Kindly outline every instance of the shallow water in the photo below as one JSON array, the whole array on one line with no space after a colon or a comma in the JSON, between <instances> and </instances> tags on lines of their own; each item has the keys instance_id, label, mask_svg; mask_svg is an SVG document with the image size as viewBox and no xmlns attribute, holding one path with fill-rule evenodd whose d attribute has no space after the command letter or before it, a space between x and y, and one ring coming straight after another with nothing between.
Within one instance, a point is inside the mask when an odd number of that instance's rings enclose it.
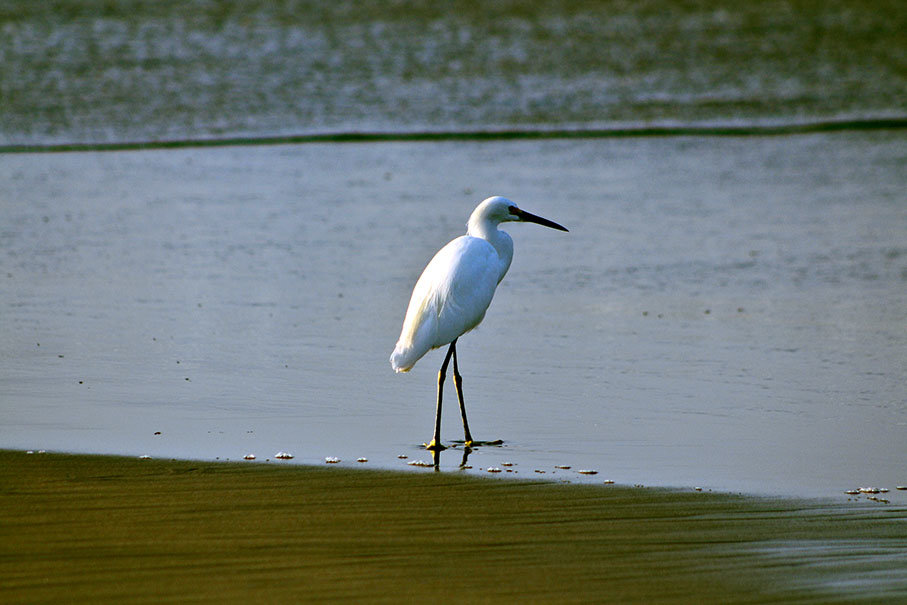
<instances>
[{"instance_id":1,"label":"shallow water","mask_svg":"<svg viewBox=\"0 0 907 605\"><path fill-rule=\"evenodd\" d=\"M840 497L845 489L871 485L891 489L884 498L905 503L903 460L907 452L907 393L903 384L907 345L907 218L904 134L898 131L766 138L671 138L463 143L405 143L244 147L111 153L7 155L0 164L0 393L0 447L229 459L291 451L296 462L317 463L336 455L344 466L366 456L370 467L402 468L429 455L418 446L431 435L439 351L430 354L408 375L395 375L387 364L412 286L433 251L462 232L470 210L485 195L506 194L526 209L567 225L569 235L527 224L508 226L515 243L515 260L480 328L461 339L459 350L471 427L477 439L504 439L505 446L480 448L468 458L474 474L499 466L517 476L588 481ZM462 437L450 384L442 434L446 441ZM457 469L461 452L444 452L440 467Z\"/></svg>"},{"instance_id":2,"label":"shallow water","mask_svg":"<svg viewBox=\"0 0 907 605\"><path fill-rule=\"evenodd\" d=\"M290 451L302 462L368 457L368 465L407 469L409 460L430 459L417 445L430 437L439 352L429 356L408 376L395 376L387 364L412 285L433 251L458 234L478 199L497 192L572 229L566 235L527 225L513 226L516 259L483 325L460 342L470 420L477 438L506 440L503 448L480 448L468 458L476 474L493 465L509 475L652 484L843 497L844 489L873 485L892 489L884 498L904 501L907 408L903 379L907 363L907 229L905 135L896 131L771 138L673 138L273 146L0 157L0 446L223 459ZM391 8L384 3L222 2L98 3L70 0L53 4L13 1L0 5L0 145L142 141L354 131L581 129L649 124L778 124L904 116L904 13L895 3L777 2L731 7L725 3L509 4L441 12L433 2ZM448 403L443 436L460 437L459 417ZM457 469L461 453L445 452L441 467Z\"/></svg>"}]
</instances>

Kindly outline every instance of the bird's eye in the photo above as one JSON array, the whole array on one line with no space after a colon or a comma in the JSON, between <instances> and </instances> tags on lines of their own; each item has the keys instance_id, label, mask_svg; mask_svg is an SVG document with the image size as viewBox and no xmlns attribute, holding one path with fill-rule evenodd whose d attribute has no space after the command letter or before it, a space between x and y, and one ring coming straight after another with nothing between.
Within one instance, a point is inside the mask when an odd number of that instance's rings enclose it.
<instances>
[{"instance_id":1,"label":"bird's eye","mask_svg":"<svg viewBox=\"0 0 907 605\"><path fill-rule=\"evenodd\" d=\"M515 206L509 206L507 211L511 214L516 215L519 213L519 209Z\"/></svg>"}]
</instances>

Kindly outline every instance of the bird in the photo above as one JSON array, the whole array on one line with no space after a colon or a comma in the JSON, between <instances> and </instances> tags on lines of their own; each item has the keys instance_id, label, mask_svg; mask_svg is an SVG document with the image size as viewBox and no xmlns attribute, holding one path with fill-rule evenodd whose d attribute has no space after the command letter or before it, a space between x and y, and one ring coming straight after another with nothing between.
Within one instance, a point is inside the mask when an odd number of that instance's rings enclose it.
<instances>
[{"instance_id":1,"label":"bird","mask_svg":"<svg viewBox=\"0 0 907 605\"><path fill-rule=\"evenodd\" d=\"M438 251L426 266L414 287L398 341L390 357L391 366L397 372L408 372L428 351L449 345L438 375L436 415L433 438L425 447L434 452L443 450L440 434L443 387L449 362L453 358L453 379L458 399L464 430L464 445L467 449L479 444L473 440L468 425L462 389L462 378L458 369L456 345L459 337L480 325L492 300L497 286L503 279L511 264L513 253L513 240L507 233L498 229L499 224L506 222L529 222L566 232L562 225L522 210L513 202L502 196L492 196L479 203L468 218L466 235L457 237Z\"/></svg>"}]
</instances>

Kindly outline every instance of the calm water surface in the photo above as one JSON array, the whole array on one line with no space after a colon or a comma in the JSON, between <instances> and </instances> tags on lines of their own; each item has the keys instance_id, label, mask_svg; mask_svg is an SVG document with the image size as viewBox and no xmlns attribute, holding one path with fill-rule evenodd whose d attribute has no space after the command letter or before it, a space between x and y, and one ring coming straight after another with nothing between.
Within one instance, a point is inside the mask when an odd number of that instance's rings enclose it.
<instances>
[{"instance_id":1,"label":"calm water surface","mask_svg":"<svg viewBox=\"0 0 907 605\"><path fill-rule=\"evenodd\" d=\"M0 154L0 447L233 459L291 451L297 462L321 463L327 455L389 469L429 456L417 446L431 436L439 352L428 356L408 375L394 375L388 363L414 280L437 248L464 231L465 220L479 199L499 193L572 229L568 235L525 224L510 226L517 254L482 327L461 340L460 354L471 423L478 439L504 439L504 447L475 450L464 473L500 466L521 477L620 482L842 497L845 489L871 485L890 488L890 499L905 503L907 444L907 190L905 134L897 130L772 138L676 138L275 146L69 154ZM776 124L905 116L906 13L894 2L669 3L502 3L443 11L435 3L211 2L99 3L89 0L41 3L11 0L0 5L0 145L255 137L316 132L586 128L657 124ZM458 413L447 408L442 436L460 438ZM448 451L441 468L458 469L462 453Z\"/></svg>"},{"instance_id":2,"label":"calm water surface","mask_svg":"<svg viewBox=\"0 0 907 605\"><path fill-rule=\"evenodd\" d=\"M525 224L506 227L515 240L515 260L480 328L461 339L459 350L471 426L477 439L504 439L504 447L479 449L470 456L471 474L509 461L516 476L596 481L840 497L845 489L869 485L889 488L892 501L905 502L907 439L907 203L907 146L902 132L770 138L690 138L523 142L277 146L110 153L7 155L0 162L0 447L228 459L290 451L304 464L337 455L345 464L398 469L429 455L418 446L431 436L439 352L430 353L407 375L394 375L388 363L413 283L436 248L463 232L468 213L486 195L501 194L572 229L569 235ZM441 435L447 440L462 438L456 408L448 403ZM462 454L454 449L441 455L441 468L456 470ZM600 471L589 479L575 473L581 467Z\"/></svg>"}]
</instances>

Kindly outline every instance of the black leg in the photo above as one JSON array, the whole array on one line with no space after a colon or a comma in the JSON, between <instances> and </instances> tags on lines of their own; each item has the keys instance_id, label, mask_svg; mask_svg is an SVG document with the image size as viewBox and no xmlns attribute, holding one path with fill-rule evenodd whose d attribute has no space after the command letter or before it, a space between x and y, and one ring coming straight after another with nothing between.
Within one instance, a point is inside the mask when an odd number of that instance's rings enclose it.
<instances>
[{"instance_id":1,"label":"black leg","mask_svg":"<svg viewBox=\"0 0 907 605\"><path fill-rule=\"evenodd\" d=\"M473 440L469 429L465 407L462 385L462 378L458 371L457 354L455 348L455 340L451 345L453 352L453 364L454 382L459 404L464 430L464 445L468 448L473 445Z\"/></svg>"},{"instance_id":2,"label":"black leg","mask_svg":"<svg viewBox=\"0 0 907 605\"><path fill-rule=\"evenodd\" d=\"M456 339L451 343L438 374L438 379L437 402L434 435L430 443L426 445L426 449L437 451L446 449L441 443L440 433L441 421L441 415L443 392L443 385L446 375L447 368L452 355L455 355L455 347Z\"/></svg>"}]
</instances>

